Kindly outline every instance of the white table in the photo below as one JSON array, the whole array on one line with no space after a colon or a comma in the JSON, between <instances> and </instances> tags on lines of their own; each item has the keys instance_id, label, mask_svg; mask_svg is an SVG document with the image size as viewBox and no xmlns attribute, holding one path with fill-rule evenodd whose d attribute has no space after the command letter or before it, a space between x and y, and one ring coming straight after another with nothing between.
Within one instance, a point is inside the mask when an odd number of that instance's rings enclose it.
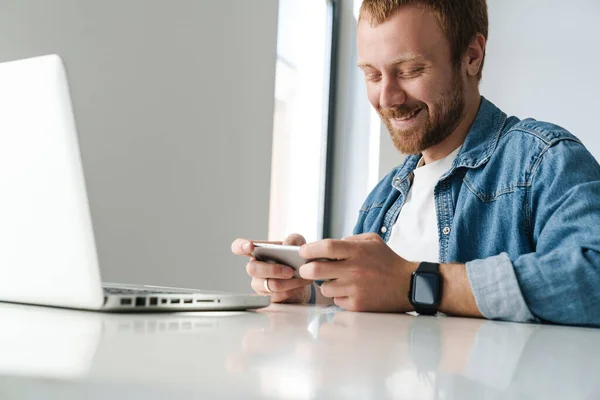
<instances>
[{"instance_id":1,"label":"white table","mask_svg":"<svg viewBox=\"0 0 600 400\"><path fill-rule=\"evenodd\" d=\"M6 304L0 303L0 399L112 399L257 398L306 399L316 398L397 399L495 399L520 398L559 399L600 399L600 329L529 325L456 318L346 312L334 307L273 305L258 312L151 314L108 314Z\"/></svg>"}]
</instances>

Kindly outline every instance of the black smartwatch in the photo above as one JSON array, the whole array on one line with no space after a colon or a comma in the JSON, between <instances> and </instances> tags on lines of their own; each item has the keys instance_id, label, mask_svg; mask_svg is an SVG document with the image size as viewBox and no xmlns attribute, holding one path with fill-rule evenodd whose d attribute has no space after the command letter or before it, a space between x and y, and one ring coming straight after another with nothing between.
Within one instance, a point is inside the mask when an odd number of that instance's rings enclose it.
<instances>
[{"instance_id":1,"label":"black smartwatch","mask_svg":"<svg viewBox=\"0 0 600 400\"><path fill-rule=\"evenodd\" d=\"M439 271L439 263L434 263L422 262L417 269L411 276L410 287L408 297L416 312L423 315L435 315L438 311L442 295L442 277Z\"/></svg>"}]
</instances>

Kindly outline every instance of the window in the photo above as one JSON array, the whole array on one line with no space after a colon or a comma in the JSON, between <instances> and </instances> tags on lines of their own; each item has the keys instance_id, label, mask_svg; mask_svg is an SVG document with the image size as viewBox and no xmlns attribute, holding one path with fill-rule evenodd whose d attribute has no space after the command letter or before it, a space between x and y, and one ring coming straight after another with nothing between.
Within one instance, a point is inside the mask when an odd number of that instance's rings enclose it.
<instances>
[{"instance_id":1,"label":"window","mask_svg":"<svg viewBox=\"0 0 600 400\"><path fill-rule=\"evenodd\" d=\"M281 240L291 233L301 233L309 242L322 238L324 213L327 146L329 119L330 80L334 5L332 1L318 0L279 0L279 12L274 121L269 228L269 240Z\"/></svg>"}]
</instances>

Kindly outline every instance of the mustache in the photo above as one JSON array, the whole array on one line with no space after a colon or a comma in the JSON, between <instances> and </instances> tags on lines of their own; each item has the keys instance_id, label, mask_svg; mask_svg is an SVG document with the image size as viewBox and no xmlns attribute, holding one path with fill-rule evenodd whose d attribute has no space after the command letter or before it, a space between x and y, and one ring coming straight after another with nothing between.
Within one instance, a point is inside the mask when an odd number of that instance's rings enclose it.
<instances>
[{"instance_id":1,"label":"mustache","mask_svg":"<svg viewBox=\"0 0 600 400\"><path fill-rule=\"evenodd\" d=\"M426 107L423 105L419 105L411 107L405 105L401 105L396 107L383 109L384 108L379 108L379 114L385 119L399 118L403 118L407 117L412 114L419 109Z\"/></svg>"}]
</instances>

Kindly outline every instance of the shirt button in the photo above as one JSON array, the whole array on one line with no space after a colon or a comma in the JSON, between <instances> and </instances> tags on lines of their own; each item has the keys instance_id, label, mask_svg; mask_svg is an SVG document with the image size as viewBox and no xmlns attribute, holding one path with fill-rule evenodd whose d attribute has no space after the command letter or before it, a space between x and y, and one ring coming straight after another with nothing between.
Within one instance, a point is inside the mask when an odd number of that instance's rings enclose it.
<instances>
[{"instance_id":1,"label":"shirt button","mask_svg":"<svg viewBox=\"0 0 600 400\"><path fill-rule=\"evenodd\" d=\"M381 229L381 233L384 233L384 235L387 231L387 229L384 225Z\"/></svg>"},{"instance_id":2,"label":"shirt button","mask_svg":"<svg viewBox=\"0 0 600 400\"><path fill-rule=\"evenodd\" d=\"M444 227L443 229L443 233L444 235L448 235L450 233L451 229L448 227Z\"/></svg>"}]
</instances>

